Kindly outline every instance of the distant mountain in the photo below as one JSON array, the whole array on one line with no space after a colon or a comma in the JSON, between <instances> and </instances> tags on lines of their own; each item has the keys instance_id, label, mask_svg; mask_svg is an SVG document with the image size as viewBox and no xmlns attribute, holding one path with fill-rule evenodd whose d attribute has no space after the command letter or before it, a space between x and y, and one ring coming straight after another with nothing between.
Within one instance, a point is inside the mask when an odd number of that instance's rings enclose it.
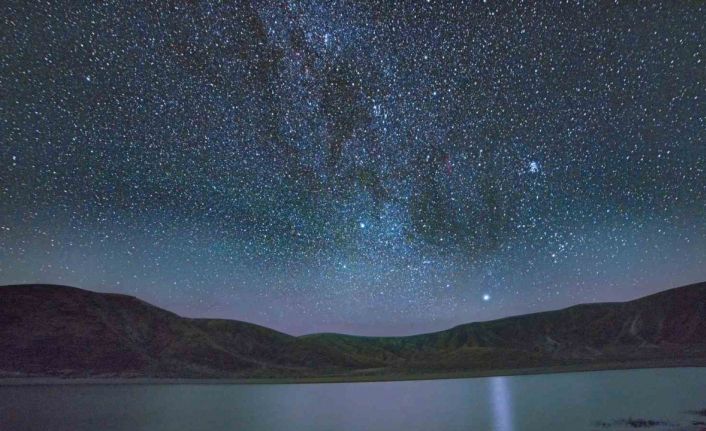
<instances>
[{"instance_id":1,"label":"distant mountain","mask_svg":"<svg viewBox=\"0 0 706 431\"><path fill-rule=\"evenodd\" d=\"M98 293L70 287L47 285L0 286L0 376L145 377L290 377L368 375L375 376L454 372L485 371L569 366L595 368L614 366L658 366L676 364L706 365L706 282L669 290L629 302L579 305L565 309L464 325L440 332L404 337L364 337L336 334L318 334L296 337L253 324L228 320L184 318L130 296Z\"/></svg>"}]
</instances>

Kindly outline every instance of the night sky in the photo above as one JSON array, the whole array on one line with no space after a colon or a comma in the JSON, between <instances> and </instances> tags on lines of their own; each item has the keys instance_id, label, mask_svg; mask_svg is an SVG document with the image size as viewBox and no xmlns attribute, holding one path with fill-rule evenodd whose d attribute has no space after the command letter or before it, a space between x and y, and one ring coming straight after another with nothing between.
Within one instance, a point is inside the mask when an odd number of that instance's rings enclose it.
<instances>
[{"instance_id":1,"label":"night sky","mask_svg":"<svg viewBox=\"0 0 706 431\"><path fill-rule=\"evenodd\" d=\"M2 1L0 15L0 284L44 282L133 295L186 316L247 320L294 334L323 331L396 335L444 329L457 324L596 301L628 300L674 286L706 280L706 4L702 2L556 2L519 4L448 1L311 1L272 2L124 1Z\"/></svg>"}]
</instances>

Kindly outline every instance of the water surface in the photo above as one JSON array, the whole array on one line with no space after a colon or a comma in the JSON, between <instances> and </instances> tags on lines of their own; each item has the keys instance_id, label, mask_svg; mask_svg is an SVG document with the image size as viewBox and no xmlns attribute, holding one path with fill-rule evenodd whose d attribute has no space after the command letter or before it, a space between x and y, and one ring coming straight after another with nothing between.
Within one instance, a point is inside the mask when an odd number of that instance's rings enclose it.
<instances>
[{"instance_id":1,"label":"water surface","mask_svg":"<svg viewBox=\"0 0 706 431\"><path fill-rule=\"evenodd\" d=\"M289 431L380 430L437 431L466 430L525 431L615 429L630 429L612 421L629 418L642 418L667 421L686 430L699 429L694 423L706 419L687 412L706 408L706 368L680 368L675 369L635 370L449 380L361 383L275 385L117 385L0 386L0 430L138 431L183 430L236 431L285 430ZM597 425L598 420L612 426L605 428ZM675 429L657 426L649 429Z\"/></svg>"}]
</instances>

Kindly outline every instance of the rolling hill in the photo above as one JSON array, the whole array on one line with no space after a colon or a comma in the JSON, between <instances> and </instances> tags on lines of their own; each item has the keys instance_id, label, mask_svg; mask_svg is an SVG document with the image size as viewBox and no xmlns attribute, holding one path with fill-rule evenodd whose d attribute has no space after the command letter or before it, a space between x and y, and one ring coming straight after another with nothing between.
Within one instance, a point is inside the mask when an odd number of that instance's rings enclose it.
<instances>
[{"instance_id":1,"label":"rolling hill","mask_svg":"<svg viewBox=\"0 0 706 431\"><path fill-rule=\"evenodd\" d=\"M0 286L0 376L11 377L44 376L93 377L294 377L364 375L375 376L576 366L597 368L618 364L626 367L643 365L664 366L676 363L706 365L706 282L669 290L629 302L585 304L559 310L462 325L440 332L403 337L366 337L336 334L318 334L296 337L253 324L229 320L184 318L127 295L98 293L71 287L48 285Z\"/></svg>"}]
</instances>

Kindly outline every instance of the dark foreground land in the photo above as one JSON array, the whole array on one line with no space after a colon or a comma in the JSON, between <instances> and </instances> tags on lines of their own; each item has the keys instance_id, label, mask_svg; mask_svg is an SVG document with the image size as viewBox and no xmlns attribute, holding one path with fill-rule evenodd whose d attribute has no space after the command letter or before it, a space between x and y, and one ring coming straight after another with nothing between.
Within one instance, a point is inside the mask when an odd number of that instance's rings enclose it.
<instances>
[{"instance_id":1,"label":"dark foreground land","mask_svg":"<svg viewBox=\"0 0 706 431\"><path fill-rule=\"evenodd\" d=\"M669 290L629 302L579 305L561 310L462 325L445 331L405 337L363 337L335 334L318 334L296 337L245 322L211 319L188 319L129 296L97 293L69 287L45 285L0 286L0 384L55 383L256 383L332 382L475 377L614 369L692 366L706 366L706 282Z\"/></svg>"}]
</instances>

